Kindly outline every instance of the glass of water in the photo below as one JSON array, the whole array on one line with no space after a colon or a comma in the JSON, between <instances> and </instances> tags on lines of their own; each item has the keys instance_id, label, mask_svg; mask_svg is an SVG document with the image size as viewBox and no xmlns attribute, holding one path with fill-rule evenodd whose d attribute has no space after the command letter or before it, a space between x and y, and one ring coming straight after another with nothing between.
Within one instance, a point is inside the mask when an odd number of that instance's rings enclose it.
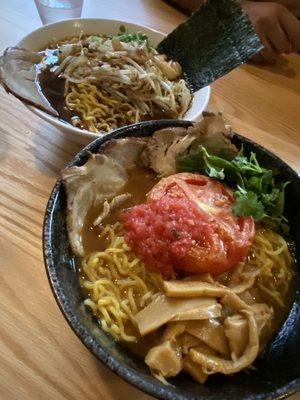
<instances>
[{"instance_id":1,"label":"glass of water","mask_svg":"<svg viewBox=\"0 0 300 400\"><path fill-rule=\"evenodd\" d=\"M83 0L34 0L40 17L43 24L51 23L59 20L73 18L77 18L81 16L82 8L83 4Z\"/></svg>"}]
</instances>

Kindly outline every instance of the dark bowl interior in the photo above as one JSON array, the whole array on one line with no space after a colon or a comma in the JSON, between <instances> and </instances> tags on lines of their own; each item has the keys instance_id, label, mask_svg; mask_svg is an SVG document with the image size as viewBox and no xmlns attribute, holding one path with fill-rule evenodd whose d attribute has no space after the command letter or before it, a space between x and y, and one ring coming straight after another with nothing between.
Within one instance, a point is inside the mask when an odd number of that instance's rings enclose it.
<instances>
[{"instance_id":1,"label":"dark bowl interior","mask_svg":"<svg viewBox=\"0 0 300 400\"><path fill-rule=\"evenodd\" d=\"M201 385L192 380L188 375L182 374L177 378L172 380L172 385L166 386L153 378L143 360L130 353L101 330L97 322L82 304L83 296L78 282L78 278L75 266L75 259L69 245L66 228L66 196L60 178L54 187L47 206L44 223L44 256L47 273L54 295L63 314L71 327L87 348L106 365L121 377L142 390L158 398L172 400L211 399L218 400L249 399L281 399L290 395L300 388L300 317L299 280L297 276L294 301L289 314L286 320L272 342L255 363L256 369L246 373L240 373L230 377L222 376L211 376L205 384ZM296 244L296 258L300 259L300 178L290 167L277 157L258 145L236 134L234 140L237 145L244 145L246 153L252 150L256 152L260 161L265 165L277 168L280 172L280 178L291 181L286 194L286 215L289 219L291 227L291 233ZM184 121L149 121L116 130L111 134L94 141L79 153L69 165L81 165L85 163L89 152L95 152L103 143L112 138L119 138L129 136L148 136L158 129L169 126L189 126L190 122Z\"/></svg>"}]
</instances>

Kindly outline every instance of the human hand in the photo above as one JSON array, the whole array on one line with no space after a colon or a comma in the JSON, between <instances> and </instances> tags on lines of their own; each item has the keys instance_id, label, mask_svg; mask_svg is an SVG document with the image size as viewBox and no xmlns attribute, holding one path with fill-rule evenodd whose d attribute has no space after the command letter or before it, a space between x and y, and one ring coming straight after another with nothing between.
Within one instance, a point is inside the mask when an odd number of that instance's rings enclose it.
<instances>
[{"instance_id":1,"label":"human hand","mask_svg":"<svg viewBox=\"0 0 300 400\"><path fill-rule=\"evenodd\" d=\"M300 51L300 22L292 12L287 9L284 5L266 1L262 2L242 0L242 6L244 10L248 15L250 20L254 26L258 35L264 46L264 49L259 54L254 57L254 61L272 61L275 57L276 54L296 52Z\"/></svg>"},{"instance_id":2,"label":"human hand","mask_svg":"<svg viewBox=\"0 0 300 400\"><path fill-rule=\"evenodd\" d=\"M276 0L276 2L284 6L290 10L297 18L300 18L300 1L298 0ZM274 2L274 0L264 0L262 1Z\"/></svg>"}]
</instances>

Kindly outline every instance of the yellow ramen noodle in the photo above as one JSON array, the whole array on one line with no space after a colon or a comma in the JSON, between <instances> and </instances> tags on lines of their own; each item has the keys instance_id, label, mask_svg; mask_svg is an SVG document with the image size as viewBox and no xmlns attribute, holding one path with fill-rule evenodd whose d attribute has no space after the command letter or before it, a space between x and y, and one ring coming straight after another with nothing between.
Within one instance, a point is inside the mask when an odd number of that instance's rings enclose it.
<instances>
[{"instance_id":1,"label":"yellow ramen noodle","mask_svg":"<svg viewBox=\"0 0 300 400\"><path fill-rule=\"evenodd\" d=\"M66 99L66 105L69 110L74 111L79 115L84 126L89 131L97 133L100 131L107 132L120 126L134 123L139 121L141 117L139 111L135 109L132 105L126 102L118 100L102 90L95 85L89 82L76 84L72 83L68 84Z\"/></svg>"},{"instance_id":2,"label":"yellow ramen noodle","mask_svg":"<svg viewBox=\"0 0 300 400\"><path fill-rule=\"evenodd\" d=\"M133 316L153 299L153 296L161 289L162 279L160 275L148 271L143 264L132 252L126 243L122 234L122 226L118 223L113 226L106 226L101 233L101 237L108 240L107 248L101 252L95 252L90 255L87 260L82 262L82 267L87 279L82 282L83 287L88 291L90 297L84 301L84 304L90 308L94 315L98 317L104 330L109 333L117 340L130 341L137 341L136 337L128 332L128 322L134 323Z\"/></svg>"},{"instance_id":3,"label":"yellow ramen noodle","mask_svg":"<svg viewBox=\"0 0 300 400\"><path fill-rule=\"evenodd\" d=\"M136 341L135 329L134 315L153 300L153 296L162 289L162 279L161 275L148 271L143 264L133 253L125 242L121 223L111 226L107 224L100 236L107 239L107 246L104 251L92 253L82 264L83 271L87 278L82 281L82 285L89 294L89 298L83 303L90 308L95 316L99 318L102 328L116 339L124 341ZM292 276L292 265L293 261L286 242L281 236L268 229L257 229L254 241L247 259L234 268L226 279L230 288L237 293L241 293L248 289L256 288L269 298L268 303L284 308L284 300L287 294ZM244 279L246 284L240 282L236 284L235 275Z\"/></svg>"},{"instance_id":4,"label":"yellow ramen noodle","mask_svg":"<svg viewBox=\"0 0 300 400\"><path fill-rule=\"evenodd\" d=\"M292 267L293 265L293 260L288 248L287 244L283 237L269 229L258 228L256 232L252 246L246 259L241 262L228 273L217 279L228 285L235 293L240 294L252 289L256 290L260 296L262 295L269 305L283 308L288 294L293 273Z\"/></svg>"},{"instance_id":5,"label":"yellow ramen noodle","mask_svg":"<svg viewBox=\"0 0 300 400\"><path fill-rule=\"evenodd\" d=\"M288 293L291 279L293 275L292 268L293 261L286 242L283 237L269 229L265 229L263 230L257 230L252 248L255 255L255 262L260 268L257 285L262 292L270 298L270 301L281 307L285 307L284 300Z\"/></svg>"}]
</instances>

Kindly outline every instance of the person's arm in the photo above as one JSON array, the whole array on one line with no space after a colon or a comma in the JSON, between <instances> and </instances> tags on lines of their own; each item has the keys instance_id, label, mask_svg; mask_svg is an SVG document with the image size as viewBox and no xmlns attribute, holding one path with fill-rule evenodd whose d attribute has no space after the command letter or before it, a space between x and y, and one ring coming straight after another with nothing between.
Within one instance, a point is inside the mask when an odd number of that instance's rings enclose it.
<instances>
[{"instance_id":1,"label":"person's arm","mask_svg":"<svg viewBox=\"0 0 300 400\"><path fill-rule=\"evenodd\" d=\"M298 18L300 18L300 0L256 0L259 1L273 2L275 1L280 4L284 6L290 11Z\"/></svg>"},{"instance_id":2,"label":"person's arm","mask_svg":"<svg viewBox=\"0 0 300 400\"><path fill-rule=\"evenodd\" d=\"M300 21L283 5L278 3L265 1L255 1L241 0L242 6L255 28L257 33L265 48L260 54L264 59L269 60L273 58L275 54L298 52L300 49Z\"/></svg>"},{"instance_id":3,"label":"person's arm","mask_svg":"<svg viewBox=\"0 0 300 400\"><path fill-rule=\"evenodd\" d=\"M265 1L255 0L257 1L244 0L240 0L242 7L247 14L255 29L265 48L257 55L253 57L254 61L260 61L264 60L269 61L273 59L276 54L296 52L300 52L300 22L297 18L286 6L293 7L296 9L296 5L300 6L300 0L279 0L276 2L269 0ZM204 0L171 0L185 11L192 12L199 8L202 4Z\"/></svg>"},{"instance_id":4,"label":"person's arm","mask_svg":"<svg viewBox=\"0 0 300 400\"><path fill-rule=\"evenodd\" d=\"M253 0L256 1L274 3L280 4L284 6L290 11L297 17L299 18L300 16L300 0ZM198 9L202 4L204 0L171 0L171 2L175 4L184 10L191 13L192 12ZM245 1L241 0L241 3L245 3Z\"/></svg>"}]
</instances>

